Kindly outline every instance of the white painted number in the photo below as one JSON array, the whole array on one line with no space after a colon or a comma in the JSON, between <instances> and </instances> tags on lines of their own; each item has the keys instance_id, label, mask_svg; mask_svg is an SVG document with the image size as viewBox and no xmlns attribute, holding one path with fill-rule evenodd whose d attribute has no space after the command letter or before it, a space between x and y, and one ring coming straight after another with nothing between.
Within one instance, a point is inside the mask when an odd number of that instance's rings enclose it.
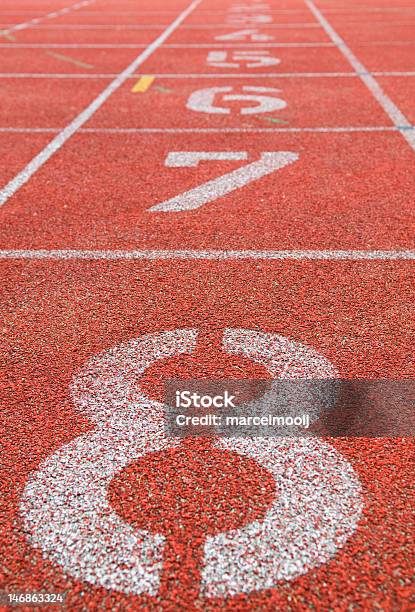
<instances>
[{"instance_id":1,"label":"white painted number","mask_svg":"<svg viewBox=\"0 0 415 612\"><path fill-rule=\"evenodd\" d=\"M271 112L285 108L287 104L284 100L276 96L281 90L275 88L252 86L242 86L242 93L234 93L234 88L230 86L214 87L202 89L193 92L189 97L186 106L189 110L212 114L231 114L231 108L222 104L225 102L231 102L240 101L244 103L248 103L248 106L242 107L239 112L243 115L253 115L261 113ZM222 101L215 101L217 97L221 97ZM249 104L253 102L257 103L255 105Z\"/></svg>"},{"instance_id":2,"label":"white painted number","mask_svg":"<svg viewBox=\"0 0 415 612\"><path fill-rule=\"evenodd\" d=\"M230 15L227 19L227 23L231 25L241 26L248 25L266 24L272 22L272 17L268 15L241 15L236 14Z\"/></svg>"},{"instance_id":3,"label":"white painted number","mask_svg":"<svg viewBox=\"0 0 415 612\"><path fill-rule=\"evenodd\" d=\"M23 493L21 508L24 526L32 544L73 578L101 587L130 594L157 595L163 566L164 535L132 527L113 510L108 500L108 489L113 478L132 462L152 452L177 446L175 439L165 437L164 405L145 396L139 386L140 378L148 367L157 360L194 351L198 334L196 330L178 330L149 334L119 345L92 358L75 378L71 388L73 400L78 411L95 423L95 429L64 445L42 463L37 471L31 475ZM217 449L226 449L251 458L267 469L274 480L277 494L262 520L250 523L240 528L208 537L205 543L200 590L202 596L217 597L253 592L274 587L282 580L292 580L329 561L355 531L362 510L361 487L353 468L332 446L319 440L307 438L235 438L221 439L215 443ZM263 365L274 378L335 378L339 375L330 362L313 349L279 335L242 329L226 329L223 338L223 350L229 354L241 354Z\"/></svg>"},{"instance_id":4,"label":"white painted number","mask_svg":"<svg viewBox=\"0 0 415 612\"><path fill-rule=\"evenodd\" d=\"M253 6L248 4L242 4L234 5L229 8L229 13L236 12L246 12L260 10L270 10L270 6L271 5L258 3Z\"/></svg>"},{"instance_id":5,"label":"white painted number","mask_svg":"<svg viewBox=\"0 0 415 612\"><path fill-rule=\"evenodd\" d=\"M267 34L261 33L259 29L245 29L232 32L227 34L215 36L215 40L222 41L240 41L263 42L270 41L274 40L274 36Z\"/></svg>"},{"instance_id":6,"label":"white painted number","mask_svg":"<svg viewBox=\"0 0 415 612\"><path fill-rule=\"evenodd\" d=\"M277 152L265 152L261 153L260 159L205 183L195 188L153 206L149 210L153 212L178 212L196 209L246 185L288 165L296 161L299 157L297 153L282 151ZM166 167L196 167L200 161L243 160L248 160L248 152L169 152L165 162Z\"/></svg>"},{"instance_id":7,"label":"white painted number","mask_svg":"<svg viewBox=\"0 0 415 612\"><path fill-rule=\"evenodd\" d=\"M210 66L221 68L238 68L245 63L247 68L257 68L278 65L281 61L280 59L272 56L270 56L270 52L266 50L254 50L242 51L235 51L231 52L225 51L211 51L208 53L207 62ZM231 61L227 60L229 55L231 55Z\"/></svg>"}]
</instances>

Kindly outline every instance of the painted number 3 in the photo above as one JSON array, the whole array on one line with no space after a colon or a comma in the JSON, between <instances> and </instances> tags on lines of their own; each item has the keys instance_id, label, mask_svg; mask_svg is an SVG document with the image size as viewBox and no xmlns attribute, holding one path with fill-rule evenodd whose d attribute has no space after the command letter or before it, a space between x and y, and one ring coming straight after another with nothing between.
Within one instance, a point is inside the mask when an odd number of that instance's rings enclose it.
<instances>
[{"instance_id":1,"label":"painted number 3","mask_svg":"<svg viewBox=\"0 0 415 612\"><path fill-rule=\"evenodd\" d=\"M139 337L98 355L90 360L75 378L71 388L74 403L80 412L95 422L96 428L59 449L31 476L24 491L21 508L26 529L32 544L74 578L102 587L127 593L156 595L160 585L165 540L162 534L136 529L122 520L108 503L108 489L112 480L126 466L147 454L178 445L164 435L164 405L146 397L137 383L147 368L157 360L195 351L198 330L179 329ZM200 590L201 596L218 597L250 592L275 587L279 581L291 580L328 561L354 532L362 510L360 483L350 464L330 445L314 438L229 438L216 440L215 447L250 457L269 472L275 482L277 494L262 520L209 537L205 541ZM226 329L222 341L224 351L229 354L243 355L264 366L274 378L335 378L338 372L324 357L311 348L278 335L242 329Z\"/></svg>"}]
</instances>

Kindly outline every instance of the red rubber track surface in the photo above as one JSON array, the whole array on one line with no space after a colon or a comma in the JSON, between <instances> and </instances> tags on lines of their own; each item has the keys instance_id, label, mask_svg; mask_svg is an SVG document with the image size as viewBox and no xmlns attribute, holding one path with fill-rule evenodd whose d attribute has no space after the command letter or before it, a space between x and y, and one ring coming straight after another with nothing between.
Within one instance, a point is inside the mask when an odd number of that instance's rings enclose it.
<instances>
[{"instance_id":1,"label":"red rubber track surface","mask_svg":"<svg viewBox=\"0 0 415 612\"><path fill-rule=\"evenodd\" d=\"M231 25L232 8L249 0L202 0L63 144L6 198L0 210L0 257L4 319L1 326L2 405L0 505L0 593L66 593L64 610L334 610L410 611L415 609L414 438L340 438L327 441L352 468L360 484L363 509L355 530L327 561L290 580L221 597L202 595L203 546L207 536L261 521L277 494L269 471L243 456L211 449L203 440L143 456L118 473L107 489L111 510L131 526L167 536L158 591L138 594L112 588L116 577L108 575L108 588L66 569L32 541L23 502L29 483L61 449L96 430L94 420L78 409L69 388L89 359L133 339L168 331L196 329L200 333L194 355L160 359L148 367L138 383L151 399L161 399L162 383L170 378L262 378L270 374L246 357L226 355L221 344L225 328L279 335L312 348L332 364L342 378L414 379L415 263L381 256L369 261L307 260L298 251L414 252L415 150L406 137L414 128L396 122L390 104L395 105L412 125L415 121L415 0L315 0L313 4L381 87L389 102L382 105L303 0L263 0L270 8L247 11L271 16L267 23ZM185 0L97 0L76 9L62 0L3 0L0 9L0 190L6 186L105 90L190 4ZM259 159L263 152L296 152L297 161L195 209L169 213L149 211L151 207ZM223 87L240 94L248 86L274 89L284 107L257 114L241 113L241 101L227 102L228 113L196 112L188 102L195 91ZM228 62L236 51L261 50L280 61L272 66L223 68L207 63L208 52L226 50ZM170 167L165 160L171 152L246 152L246 160L204 161L193 167ZM222 39L224 35L254 28L268 39L264 41ZM147 91L133 93L132 88L142 76L155 76ZM228 251L262 251L258 260L233 258ZM184 259L165 259L162 250L195 251ZM68 528L77 544L86 538L82 523ZM292 260L268 259L275 250L295 254ZM120 251L145 255L116 261ZM212 254L212 261L200 261L200 250ZM44 17L67 6L70 10L55 17ZM92 251L101 251L101 261L91 260ZM213 251L229 253L219 262ZM38 17L41 22L13 29Z\"/></svg>"},{"instance_id":2,"label":"red rubber track surface","mask_svg":"<svg viewBox=\"0 0 415 612\"><path fill-rule=\"evenodd\" d=\"M199 136L205 150L249 150L252 159L257 159L262 149L299 151L300 161L272 175L217 200L208 206L174 215L149 212L149 208L223 172L235 169L239 162L206 163L202 168L165 168L163 162L171 147L172 136L168 134L84 134L77 136L14 197L14 205L3 209L6 222L2 228L1 248L26 248L132 249L137 248L160 249L320 249L406 248L414 238L415 221L411 197L413 186L411 149L402 145L400 134L376 134L328 134L278 134L220 134ZM192 135L174 134L174 149L191 151L195 140ZM138 167L147 180L140 180ZM257 120L261 127L268 122Z\"/></svg>"}]
</instances>

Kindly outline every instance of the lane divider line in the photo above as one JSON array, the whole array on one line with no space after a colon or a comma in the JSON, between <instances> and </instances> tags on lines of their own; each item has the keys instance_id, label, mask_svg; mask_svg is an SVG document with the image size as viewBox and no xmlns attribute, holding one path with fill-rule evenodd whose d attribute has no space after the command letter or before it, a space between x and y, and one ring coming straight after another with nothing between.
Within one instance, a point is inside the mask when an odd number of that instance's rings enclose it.
<instances>
[{"instance_id":1,"label":"lane divider line","mask_svg":"<svg viewBox=\"0 0 415 612\"><path fill-rule=\"evenodd\" d=\"M115 30L144 30L163 29L166 24L84 24L70 23L72 24L45 24L38 26L36 25L37 29L54 30ZM315 29L320 28L319 24L312 22L307 23L273 24L267 24L267 29L309 29L307 28ZM182 29L191 30L229 29L230 28L236 29L228 24L218 24L185 25Z\"/></svg>"},{"instance_id":2,"label":"lane divider line","mask_svg":"<svg viewBox=\"0 0 415 612\"><path fill-rule=\"evenodd\" d=\"M337 46L339 50L358 74L360 78L395 126L401 128L402 135L415 153L415 132L411 129L402 130L402 128L412 128L412 125L404 114L385 92L375 78L370 74L365 65L361 63L353 52L346 43L334 29L314 3L313 0L304 0L307 6L330 38Z\"/></svg>"},{"instance_id":3,"label":"lane divider line","mask_svg":"<svg viewBox=\"0 0 415 612\"><path fill-rule=\"evenodd\" d=\"M359 78L355 72L337 73L278 73L264 72L262 73L231 73L227 74L219 73L158 73L149 77L142 75L143 77L152 78L181 79L216 78L239 78L259 79L270 78L303 78L307 77L316 78L331 78L335 77L348 78ZM118 75L111 73L85 74L57 73L0 73L0 78L44 78L48 79L57 78L114 78ZM415 76L415 72L406 75L398 74L384 74L381 76ZM50 55L57 57L68 57L50 52L46 52ZM137 74L128 78L136 78L142 76Z\"/></svg>"},{"instance_id":4,"label":"lane divider line","mask_svg":"<svg viewBox=\"0 0 415 612\"><path fill-rule=\"evenodd\" d=\"M93 250L57 249L49 250L45 249L31 250L0 250L0 259L41 260L173 260L279 260L309 261L313 260L336 261L415 261L415 250L374 250L370 251L358 250L132 250L128 251L114 250Z\"/></svg>"},{"instance_id":5,"label":"lane divider line","mask_svg":"<svg viewBox=\"0 0 415 612\"><path fill-rule=\"evenodd\" d=\"M294 72L290 73L274 73L265 72L261 73L231 73L227 74L217 73L157 73L151 76L154 78L177 79L220 78L226 79L231 78L267 79L272 78L349 78L360 78L360 73L352 72L341 72L337 73L333 72L309 73ZM114 79L118 74L110 73L96 73L92 74L78 73L15 73L0 73L0 79L5 78L31 78L50 79L71 78ZM415 77L415 71L402 72L387 71L383 72L375 72L361 73L380 77L392 76ZM64 58L84 66L93 67L93 66L74 60L68 56L47 52L50 55L55 57ZM134 79L143 75L135 74L127 78Z\"/></svg>"},{"instance_id":6,"label":"lane divider line","mask_svg":"<svg viewBox=\"0 0 415 612\"><path fill-rule=\"evenodd\" d=\"M411 14L415 13L415 8L409 7L398 7L394 8L384 7L370 7L366 6L360 7L355 6L351 7L326 8L324 13L349 13L353 14L366 13L393 13ZM175 10L164 10L160 11L154 10L139 10L133 11L104 11L107 16L126 16L157 15L155 16L176 14ZM266 9L267 14L304 14L304 9ZM201 9L198 16L217 15L222 15L229 16L228 10L211 10ZM21 10L17 11L6 9L0 11L0 15L17 14L31 14L36 11ZM83 12L83 15L91 16L94 15L101 16L103 12L88 10Z\"/></svg>"},{"instance_id":7,"label":"lane divider line","mask_svg":"<svg viewBox=\"0 0 415 612\"><path fill-rule=\"evenodd\" d=\"M324 43L244 43L224 43L200 44L196 43L182 44L180 43L163 45L163 48L184 49L188 49L193 48L197 49L204 48L227 48L231 49L244 48L261 48L265 47L276 48L315 48L324 47L333 48L337 46L330 42ZM126 48L130 49L143 48L148 46L143 43L17 43L13 45L4 42L1 48L7 48L11 47L16 48L106 48L111 49Z\"/></svg>"},{"instance_id":8,"label":"lane divider line","mask_svg":"<svg viewBox=\"0 0 415 612\"><path fill-rule=\"evenodd\" d=\"M153 76L143 76L139 78L139 79L132 88L131 91L133 93L143 93L147 91L150 87L155 79L155 77Z\"/></svg>"},{"instance_id":9,"label":"lane divider line","mask_svg":"<svg viewBox=\"0 0 415 612\"><path fill-rule=\"evenodd\" d=\"M357 133L396 132L408 130L415 130L415 126L358 126L354 127L350 126L342 127L292 127L270 128L161 128L80 128L77 133L106 134L127 134L154 133L158 134L177 133L254 133L258 132L271 133L278 132L307 133ZM59 133L61 128L0 127L0 133ZM165 93L169 93L173 90L171 90Z\"/></svg>"},{"instance_id":10,"label":"lane divider line","mask_svg":"<svg viewBox=\"0 0 415 612\"><path fill-rule=\"evenodd\" d=\"M5 33L10 35L11 32L15 32L23 30L29 28L49 19L55 18L70 11L79 9L89 5L95 2L95 0L83 0L83 1L75 3L57 11L53 11L45 15L34 18L26 22L19 23L12 26L3 31L3 35Z\"/></svg>"},{"instance_id":11,"label":"lane divider line","mask_svg":"<svg viewBox=\"0 0 415 612\"><path fill-rule=\"evenodd\" d=\"M118 90L137 69L145 61L149 58L182 23L200 3L202 0L194 0L185 10L183 10L179 15L152 43L137 56L135 60L110 83L75 119L64 128L44 147L42 151L38 154L11 180L7 184L0 192L0 206L4 205L41 167L85 124L116 90Z\"/></svg>"}]
</instances>

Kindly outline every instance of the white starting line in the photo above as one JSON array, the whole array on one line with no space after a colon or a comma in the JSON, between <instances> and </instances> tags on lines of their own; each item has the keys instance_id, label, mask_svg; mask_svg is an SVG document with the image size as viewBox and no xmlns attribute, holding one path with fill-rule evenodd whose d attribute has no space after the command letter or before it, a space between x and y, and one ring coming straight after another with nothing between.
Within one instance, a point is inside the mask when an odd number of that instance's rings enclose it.
<instances>
[{"instance_id":1,"label":"white starting line","mask_svg":"<svg viewBox=\"0 0 415 612\"><path fill-rule=\"evenodd\" d=\"M180 79L209 78L224 78L222 79L233 78L292 78L353 77L359 76L355 72L335 73L273 73L269 72L257 73L175 73L171 74L167 73L152 73L151 76L157 78ZM108 79L115 78L118 74L108 73L93 74L89 73L0 73L0 78L7 79L21 78L48 79L59 79L63 78L84 79ZM127 77L132 79L143 76L148 76L146 73L136 74ZM376 73L382 76L396 76L396 73ZM401 76L414 76L415 72L409 73L397 73Z\"/></svg>"},{"instance_id":2,"label":"white starting line","mask_svg":"<svg viewBox=\"0 0 415 612\"><path fill-rule=\"evenodd\" d=\"M233 49L242 48L302 48L337 47L333 42L301 42L271 43L266 43L214 43L210 44L202 43L184 43L166 44L160 45L160 48L166 49L174 49L227 48ZM142 43L19 43L1 43L0 48L10 48L14 49L25 48L70 48L81 49L85 48L102 49L128 49L145 48L149 45Z\"/></svg>"},{"instance_id":3,"label":"white starting line","mask_svg":"<svg viewBox=\"0 0 415 612\"><path fill-rule=\"evenodd\" d=\"M349 7L325 8L324 11L331 14L342 13L358 14L363 13L404 13L415 13L415 8L409 7L362 7L353 6ZM176 15L178 11L170 10L164 10L160 11L154 10L139 10L135 11L106 11L104 15L115 16L121 16L160 15ZM267 9L267 14L273 15L284 14L304 14L304 9ZM17 14L25 15L37 13L42 14L40 10L20 10L0 9L0 15ZM206 9L199 9L198 13L201 15L227 15L227 11L213 11ZM102 16L102 12L94 11L83 11L82 14L86 16Z\"/></svg>"},{"instance_id":4,"label":"white starting line","mask_svg":"<svg viewBox=\"0 0 415 612\"><path fill-rule=\"evenodd\" d=\"M332 48L339 46L331 42L288 42L274 43L266 42L262 43L256 42L249 42L245 43L182 43L166 44L160 45L160 48L167 49L196 49L227 48L231 49L246 48ZM127 49L146 48L148 45L144 43L55 43L51 42L45 43L12 43L0 42L0 49L3 48L21 49L26 48L61 48L82 49L86 48L97 49ZM415 41L389 40L384 41L359 41L354 44L357 46L415 46Z\"/></svg>"},{"instance_id":5,"label":"white starting line","mask_svg":"<svg viewBox=\"0 0 415 612\"><path fill-rule=\"evenodd\" d=\"M363 75L370 75L380 77L415 77L415 71L387 71L373 72L369 71L364 73L354 72L288 72L236 73L152 73L151 76L156 78L175 79L189 79L208 78L215 79L219 78L223 79L232 78L295 78L358 78ZM116 73L100 73L96 74L88 73L38 73L0 73L0 79L28 78L41 79L59 79L63 78L68 79L112 79L118 76ZM143 76L148 76L148 73L135 73L127 78L132 79Z\"/></svg>"},{"instance_id":6,"label":"white starting line","mask_svg":"<svg viewBox=\"0 0 415 612\"><path fill-rule=\"evenodd\" d=\"M136 30L159 29L164 29L167 24L119 24L85 23L55 24L42 24L38 25L42 18L35 18L23 25L32 29L61 30L81 30L85 29L98 30L102 29L115 30ZM287 23L275 24L271 23L263 24L268 29L290 29L297 28L301 29L312 28L321 28L319 24L312 22ZM224 29L235 28L235 24L217 23L202 24L192 23L182 26L183 29L213 29L217 28ZM415 23L404 21L394 21L387 24L391 26L404 27L414 27ZM342 28L351 25L363 25L366 23L361 20L348 20L341 23ZM5 24L0 24L0 27L7 27L19 29L23 29L22 24L7 23ZM383 21L371 22L371 27L378 26L385 26ZM43 18L54 18L63 13L54 12ZM78 9L81 5L75 5L71 10Z\"/></svg>"},{"instance_id":7,"label":"white starting line","mask_svg":"<svg viewBox=\"0 0 415 612\"><path fill-rule=\"evenodd\" d=\"M154 133L158 134L191 133L269 133L277 132L300 133L323 133L376 132L397 132L409 130L415 130L415 126L406 127L394 126L342 126L338 127L287 127L265 128L182 128L80 128L77 132L79 134L129 134ZM5 127L0 129L0 133L59 133L61 128L35 128L17 127L13 128Z\"/></svg>"},{"instance_id":8,"label":"white starting line","mask_svg":"<svg viewBox=\"0 0 415 612\"><path fill-rule=\"evenodd\" d=\"M128 251L112 250L91 250L59 249L51 250L41 249L39 250L0 250L0 259L5 260L152 260L282 260L305 261L319 260L330 261L415 261L415 250L373 250L369 251L361 250L132 250Z\"/></svg>"},{"instance_id":9,"label":"white starting line","mask_svg":"<svg viewBox=\"0 0 415 612\"><path fill-rule=\"evenodd\" d=\"M165 29L167 24L42 24L33 26L32 29L57 30L102 30L138 30ZM303 28L322 29L318 23L310 22L302 23L267 24L265 24L267 29L294 29ZM235 26L224 23L212 24L193 24L183 25L181 29L218 29L235 29Z\"/></svg>"}]
</instances>

